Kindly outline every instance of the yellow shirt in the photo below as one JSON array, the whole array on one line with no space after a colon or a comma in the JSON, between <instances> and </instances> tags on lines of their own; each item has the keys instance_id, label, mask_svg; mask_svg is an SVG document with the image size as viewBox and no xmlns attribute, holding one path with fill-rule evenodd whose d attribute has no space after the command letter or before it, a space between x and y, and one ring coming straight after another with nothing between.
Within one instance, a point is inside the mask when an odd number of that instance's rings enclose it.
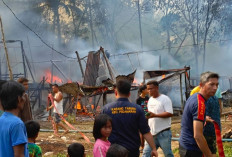
<instances>
[{"instance_id":1,"label":"yellow shirt","mask_svg":"<svg viewBox=\"0 0 232 157\"><path fill-rule=\"evenodd\" d=\"M191 91L190 96L194 94L199 92L200 90L200 86L197 86Z\"/></svg>"}]
</instances>

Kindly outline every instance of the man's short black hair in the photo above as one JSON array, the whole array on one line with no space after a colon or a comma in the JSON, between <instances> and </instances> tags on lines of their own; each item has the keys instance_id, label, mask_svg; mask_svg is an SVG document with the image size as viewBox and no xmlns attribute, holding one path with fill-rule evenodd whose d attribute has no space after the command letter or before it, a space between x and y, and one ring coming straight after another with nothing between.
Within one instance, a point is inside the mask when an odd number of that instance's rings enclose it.
<instances>
[{"instance_id":1,"label":"man's short black hair","mask_svg":"<svg viewBox=\"0 0 232 157\"><path fill-rule=\"evenodd\" d=\"M147 88L147 86L145 85L143 85L139 87L139 93L143 93L141 92Z\"/></svg>"},{"instance_id":2,"label":"man's short black hair","mask_svg":"<svg viewBox=\"0 0 232 157\"><path fill-rule=\"evenodd\" d=\"M24 77L20 77L17 81L19 83L23 84L25 82L29 82L29 80L28 79Z\"/></svg>"},{"instance_id":3,"label":"man's short black hair","mask_svg":"<svg viewBox=\"0 0 232 157\"><path fill-rule=\"evenodd\" d=\"M40 128L40 124L38 122L31 120L26 122L25 123L25 124L27 132L28 138L34 138L38 135Z\"/></svg>"},{"instance_id":4,"label":"man's short black hair","mask_svg":"<svg viewBox=\"0 0 232 157\"><path fill-rule=\"evenodd\" d=\"M83 157L84 155L85 149L83 145L79 143L74 143L70 145L69 145L68 149L68 153L69 157Z\"/></svg>"},{"instance_id":5,"label":"man's short black hair","mask_svg":"<svg viewBox=\"0 0 232 157\"><path fill-rule=\"evenodd\" d=\"M128 150L122 146L118 144L112 144L108 150L106 156L107 157L127 157L128 155Z\"/></svg>"},{"instance_id":6,"label":"man's short black hair","mask_svg":"<svg viewBox=\"0 0 232 157\"><path fill-rule=\"evenodd\" d=\"M2 85L2 89L1 90L0 95L2 106L4 110L12 110L17 108L18 104L18 96L22 97L25 91L25 90L22 84L19 83L14 81L8 81Z\"/></svg>"},{"instance_id":7,"label":"man's short black hair","mask_svg":"<svg viewBox=\"0 0 232 157\"><path fill-rule=\"evenodd\" d=\"M124 79L120 80L116 83L116 88L119 93L120 94L125 95L129 95L131 87L131 83L127 80L122 80Z\"/></svg>"},{"instance_id":8,"label":"man's short black hair","mask_svg":"<svg viewBox=\"0 0 232 157\"><path fill-rule=\"evenodd\" d=\"M58 88L59 87L58 84L54 84L51 86L54 86Z\"/></svg>"},{"instance_id":9,"label":"man's short black hair","mask_svg":"<svg viewBox=\"0 0 232 157\"><path fill-rule=\"evenodd\" d=\"M106 114L101 114L95 117L95 119L93 129L93 135L95 139L96 140L102 137L101 131L101 127L102 129L107 123L107 121L110 121L112 125L112 118Z\"/></svg>"},{"instance_id":10,"label":"man's short black hair","mask_svg":"<svg viewBox=\"0 0 232 157\"><path fill-rule=\"evenodd\" d=\"M159 84L156 80L152 80L152 81L147 82L147 85L152 85L153 83L153 85L158 87L159 85Z\"/></svg>"},{"instance_id":11,"label":"man's short black hair","mask_svg":"<svg viewBox=\"0 0 232 157\"><path fill-rule=\"evenodd\" d=\"M3 84L7 82L6 80L0 80L0 91L1 91Z\"/></svg>"}]
</instances>

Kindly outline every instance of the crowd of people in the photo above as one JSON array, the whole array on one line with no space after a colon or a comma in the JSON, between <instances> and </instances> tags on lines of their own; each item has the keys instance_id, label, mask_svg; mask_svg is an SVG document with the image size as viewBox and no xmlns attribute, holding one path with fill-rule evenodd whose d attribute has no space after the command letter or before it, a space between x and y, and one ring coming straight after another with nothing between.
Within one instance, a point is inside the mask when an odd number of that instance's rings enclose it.
<instances>
[{"instance_id":1,"label":"crowd of people","mask_svg":"<svg viewBox=\"0 0 232 157\"><path fill-rule=\"evenodd\" d=\"M139 157L141 152L143 157L148 157L153 156L158 157L157 149L161 148L166 157L173 157L171 142L172 135L171 130L171 118L173 114L172 100L167 96L159 92L159 83L156 81L149 81L146 85L142 85L139 89L139 96L135 104L129 101L131 87L131 83L127 80L118 80L116 84L115 93L117 100L105 105L99 115L95 117L93 128L93 135L95 142L93 152L93 157ZM184 108L181 124L181 131L179 145L179 153L181 157L202 157L203 154L206 157L212 157L216 156L216 138L212 122L217 122L220 126L220 92L215 93L218 89L218 74L210 72L206 72L201 74L200 82L199 86L194 89L187 101ZM33 120L32 112L30 108L28 96L25 91L28 89L28 80L22 77L18 82L12 81L5 82L1 87L0 97L1 99L0 111L2 110L0 117L0 157L24 156L37 157L42 156L42 151L40 147L35 144L36 139L38 136L40 128L40 124ZM58 85L52 85L54 96L49 96L53 98L54 102L47 110L53 109L55 126L55 133L59 138L58 129L59 126L65 129L65 133L69 132L68 128L61 122L61 116L63 113L63 98L62 94L59 90ZM79 143L72 143L67 150L67 156L72 157L85 157L85 149L83 145Z\"/></svg>"}]
</instances>

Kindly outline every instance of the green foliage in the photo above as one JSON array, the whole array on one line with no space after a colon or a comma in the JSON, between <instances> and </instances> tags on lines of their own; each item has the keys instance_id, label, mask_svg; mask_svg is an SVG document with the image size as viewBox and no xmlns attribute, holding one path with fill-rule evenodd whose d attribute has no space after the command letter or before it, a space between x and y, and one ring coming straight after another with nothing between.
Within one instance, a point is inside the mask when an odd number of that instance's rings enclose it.
<instances>
[{"instance_id":1,"label":"green foliage","mask_svg":"<svg viewBox=\"0 0 232 157\"><path fill-rule=\"evenodd\" d=\"M162 17L160 21L160 26L161 24L162 29L167 30L171 28L169 27L175 27L174 23L179 21L180 19L180 15L172 13L170 13Z\"/></svg>"},{"instance_id":2,"label":"green foliage","mask_svg":"<svg viewBox=\"0 0 232 157\"><path fill-rule=\"evenodd\" d=\"M232 142L225 142L224 144L223 142L224 152L226 157L232 157Z\"/></svg>"},{"instance_id":3,"label":"green foliage","mask_svg":"<svg viewBox=\"0 0 232 157\"><path fill-rule=\"evenodd\" d=\"M176 148L172 150L173 154L176 155L174 154L179 154L179 148Z\"/></svg>"},{"instance_id":4,"label":"green foliage","mask_svg":"<svg viewBox=\"0 0 232 157\"><path fill-rule=\"evenodd\" d=\"M134 51L138 49L139 39L140 38L138 22L138 1L130 0L41 0L32 0L26 3L18 0L8 0L12 7L15 3L15 8L23 8L20 13L15 12L21 19L41 36L46 36L51 30L63 44L68 44L71 39L81 39L95 46L101 45L113 53L117 50ZM158 53L166 52L181 64L191 61L191 66L197 63L199 57L199 66L205 59L201 59L206 50L204 45L213 40L230 39L232 32L231 26L232 24L232 2L229 0L200 0L196 1L184 0L144 1L140 0L142 29L143 35L143 47L149 50L165 48L154 55L159 55ZM220 46L218 43L214 46ZM21 7L17 6L21 3ZM204 49L200 49L201 45Z\"/></svg>"},{"instance_id":5,"label":"green foliage","mask_svg":"<svg viewBox=\"0 0 232 157\"><path fill-rule=\"evenodd\" d=\"M66 119L69 123L74 124L76 121L75 117L76 118L75 114L70 114L72 115L68 115L68 117Z\"/></svg>"},{"instance_id":6,"label":"green foliage","mask_svg":"<svg viewBox=\"0 0 232 157\"><path fill-rule=\"evenodd\" d=\"M59 153L56 155L52 155L52 157L64 157L68 156L64 153Z\"/></svg>"},{"instance_id":7,"label":"green foliage","mask_svg":"<svg viewBox=\"0 0 232 157\"><path fill-rule=\"evenodd\" d=\"M232 143L230 142L224 142L223 144L225 156L228 157L232 157ZM177 154L179 154L179 148L176 148L172 150L174 155ZM218 157L218 153L217 151L217 155Z\"/></svg>"}]
</instances>

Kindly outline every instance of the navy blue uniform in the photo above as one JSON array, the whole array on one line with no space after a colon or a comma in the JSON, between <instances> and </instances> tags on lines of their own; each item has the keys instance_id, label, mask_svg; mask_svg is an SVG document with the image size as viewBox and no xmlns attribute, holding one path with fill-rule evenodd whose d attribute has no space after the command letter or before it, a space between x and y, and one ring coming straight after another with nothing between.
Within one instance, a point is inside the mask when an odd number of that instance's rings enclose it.
<instances>
[{"instance_id":1,"label":"navy blue uniform","mask_svg":"<svg viewBox=\"0 0 232 157\"><path fill-rule=\"evenodd\" d=\"M202 125L204 125L205 119L205 100L201 94L197 93L189 97L189 98L186 103L182 117L181 125L181 129L180 144L183 148L187 150L201 152L194 138L193 127L193 121L195 120L202 121Z\"/></svg>"},{"instance_id":2,"label":"navy blue uniform","mask_svg":"<svg viewBox=\"0 0 232 157\"><path fill-rule=\"evenodd\" d=\"M139 130L143 135L151 131L149 127L143 110L139 105L131 103L127 98L120 98L115 102L111 103L104 106L103 111L103 113L109 115L112 119L112 132L109 138L109 140L112 144L115 143L123 146L129 150L127 151L134 152L138 152L139 154L139 148L141 143L139 134Z\"/></svg>"}]
</instances>

